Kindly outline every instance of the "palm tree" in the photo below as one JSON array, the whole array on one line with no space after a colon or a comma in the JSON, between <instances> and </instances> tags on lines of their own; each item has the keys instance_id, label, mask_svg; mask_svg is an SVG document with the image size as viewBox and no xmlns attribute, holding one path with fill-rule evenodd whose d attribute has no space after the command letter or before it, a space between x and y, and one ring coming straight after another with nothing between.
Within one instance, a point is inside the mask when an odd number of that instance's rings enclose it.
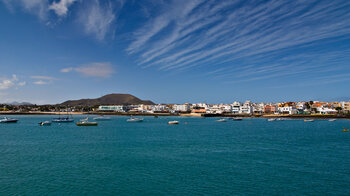
<instances>
[{"instance_id":1,"label":"palm tree","mask_svg":"<svg viewBox=\"0 0 350 196\"><path fill-rule=\"evenodd\" d=\"M341 110L342 112L342 108L338 106L339 107L337 107L334 109L338 111L338 115L339 114Z\"/></svg>"}]
</instances>

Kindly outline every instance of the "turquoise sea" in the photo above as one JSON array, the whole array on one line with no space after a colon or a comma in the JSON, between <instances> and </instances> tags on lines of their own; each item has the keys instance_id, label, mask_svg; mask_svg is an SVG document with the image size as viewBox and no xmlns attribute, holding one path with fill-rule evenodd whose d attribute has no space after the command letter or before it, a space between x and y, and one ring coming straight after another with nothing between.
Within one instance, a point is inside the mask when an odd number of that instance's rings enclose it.
<instances>
[{"instance_id":1,"label":"turquoise sea","mask_svg":"<svg viewBox=\"0 0 350 196\"><path fill-rule=\"evenodd\" d=\"M350 128L350 120L338 120L334 122L319 120L312 122L304 122L300 120L291 120L268 122L264 119L245 119L241 121L216 122L217 118L165 117L146 117L143 123L126 123L127 117L112 117L112 121L101 121L97 127L78 127L74 123L64 124L53 124L47 127L38 126L38 121L51 120L52 116L10 116L20 119L17 124L0 124L0 195L350 195L350 132L342 132L343 127ZM171 119L180 121L180 125L167 125ZM77 120L86 116L73 116Z\"/></svg>"}]
</instances>

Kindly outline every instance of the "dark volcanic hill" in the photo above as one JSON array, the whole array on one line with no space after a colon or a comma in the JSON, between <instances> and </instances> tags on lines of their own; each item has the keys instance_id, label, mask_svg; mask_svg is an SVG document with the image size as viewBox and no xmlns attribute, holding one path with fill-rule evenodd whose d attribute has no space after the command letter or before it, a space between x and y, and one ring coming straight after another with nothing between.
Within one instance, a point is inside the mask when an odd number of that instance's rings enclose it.
<instances>
[{"instance_id":1,"label":"dark volcanic hill","mask_svg":"<svg viewBox=\"0 0 350 196\"><path fill-rule=\"evenodd\" d=\"M128 94L110 94L94 99L88 99L72 100L66 101L58 105L77 106L87 106L106 105L133 105L142 104L149 105L153 105L155 104L151 101L147 100L142 100L132 95Z\"/></svg>"}]
</instances>

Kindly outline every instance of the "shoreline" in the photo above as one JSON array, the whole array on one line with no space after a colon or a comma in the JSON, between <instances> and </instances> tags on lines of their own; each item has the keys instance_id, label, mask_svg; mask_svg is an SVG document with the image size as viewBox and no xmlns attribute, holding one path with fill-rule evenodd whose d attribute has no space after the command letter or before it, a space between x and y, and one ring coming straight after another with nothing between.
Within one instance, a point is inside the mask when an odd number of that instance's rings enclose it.
<instances>
[{"instance_id":1,"label":"shoreline","mask_svg":"<svg viewBox=\"0 0 350 196\"><path fill-rule=\"evenodd\" d=\"M70 112L69 115L103 115L126 116L170 116L193 117L231 117L254 118L279 118L302 119L333 119L331 118L338 119L350 119L350 115L338 114L329 114L325 115L315 114L295 114L291 115L287 114L278 114L280 115L272 114L232 114L228 113L220 114L213 114L191 113L181 113L177 114L169 113L147 113L127 112ZM66 113L58 112L0 112L0 116L7 115L62 115L66 115Z\"/></svg>"}]
</instances>

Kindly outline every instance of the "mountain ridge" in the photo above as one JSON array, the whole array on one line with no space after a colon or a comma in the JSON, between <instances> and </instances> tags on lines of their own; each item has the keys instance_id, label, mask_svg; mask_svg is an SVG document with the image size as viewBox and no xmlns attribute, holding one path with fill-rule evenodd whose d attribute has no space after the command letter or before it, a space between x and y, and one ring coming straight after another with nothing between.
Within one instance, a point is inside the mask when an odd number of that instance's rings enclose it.
<instances>
[{"instance_id":1,"label":"mountain ridge","mask_svg":"<svg viewBox=\"0 0 350 196\"><path fill-rule=\"evenodd\" d=\"M122 94L114 93L112 94L108 94L98 98L92 99L85 99L73 100L69 100L57 105L76 106L87 106L106 105L136 105L141 104L150 105L154 105L153 101L147 100L142 100L130 94Z\"/></svg>"},{"instance_id":2,"label":"mountain ridge","mask_svg":"<svg viewBox=\"0 0 350 196\"><path fill-rule=\"evenodd\" d=\"M14 102L0 103L2 104L15 106L19 106L23 105L28 106L35 105L29 102L22 102L12 101Z\"/></svg>"}]
</instances>

